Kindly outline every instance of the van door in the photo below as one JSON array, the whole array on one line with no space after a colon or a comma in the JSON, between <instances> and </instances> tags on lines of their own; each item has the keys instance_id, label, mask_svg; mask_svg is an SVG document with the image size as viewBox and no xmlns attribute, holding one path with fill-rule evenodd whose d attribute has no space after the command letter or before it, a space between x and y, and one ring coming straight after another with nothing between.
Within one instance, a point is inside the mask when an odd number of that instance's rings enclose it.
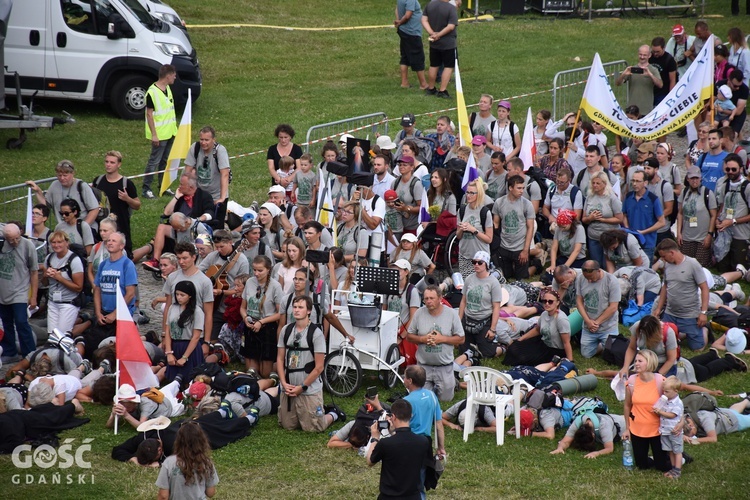
<instances>
[{"instance_id":1,"label":"van door","mask_svg":"<svg viewBox=\"0 0 750 500\"><path fill-rule=\"evenodd\" d=\"M55 82L56 90L67 96L90 100L94 98L94 84L101 68L112 58L127 57L128 40L124 38L112 40L106 36L110 27L110 15L119 13L109 0L50 0L50 4L59 6L50 12L51 42L55 62L57 78Z\"/></svg>"},{"instance_id":2,"label":"van door","mask_svg":"<svg viewBox=\"0 0 750 500\"><path fill-rule=\"evenodd\" d=\"M49 13L47 0L24 0L23 4L19 2L12 8L8 24L5 45L5 63L10 74L5 74L4 83L7 93L15 94L15 81L13 73L18 72L21 77L21 87L25 90L24 94L28 95L36 91L40 91L40 96L45 89L45 47L49 44L47 24Z\"/></svg>"}]
</instances>

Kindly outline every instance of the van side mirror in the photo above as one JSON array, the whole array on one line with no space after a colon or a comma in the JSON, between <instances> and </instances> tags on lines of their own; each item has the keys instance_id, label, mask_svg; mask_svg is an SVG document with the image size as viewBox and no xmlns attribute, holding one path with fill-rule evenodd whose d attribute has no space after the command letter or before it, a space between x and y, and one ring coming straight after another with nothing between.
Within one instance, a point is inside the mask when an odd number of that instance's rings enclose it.
<instances>
[{"instance_id":1,"label":"van side mirror","mask_svg":"<svg viewBox=\"0 0 750 500\"><path fill-rule=\"evenodd\" d=\"M113 40L123 38L135 38L135 34L132 28L124 18L118 13L113 13L108 17L107 32L107 38Z\"/></svg>"}]
</instances>

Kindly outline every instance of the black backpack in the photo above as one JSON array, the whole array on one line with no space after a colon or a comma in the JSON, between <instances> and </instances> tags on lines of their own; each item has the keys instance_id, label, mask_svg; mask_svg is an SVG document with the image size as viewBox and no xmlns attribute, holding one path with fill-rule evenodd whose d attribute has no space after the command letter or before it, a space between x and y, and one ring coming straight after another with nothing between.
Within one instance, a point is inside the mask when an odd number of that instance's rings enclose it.
<instances>
[{"instance_id":1,"label":"black backpack","mask_svg":"<svg viewBox=\"0 0 750 500\"><path fill-rule=\"evenodd\" d=\"M509 125L507 127L512 139L512 146L515 150L516 144L515 133L513 132L515 128L515 124L513 121L509 121ZM490 125L491 137L494 132L494 130L496 125L496 121L493 121Z\"/></svg>"},{"instance_id":2,"label":"black backpack","mask_svg":"<svg viewBox=\"0 0 750 500\"><path fill-rule=\"evenodd\" d=\"M678 209L677 204L677 200L674 200L672 212L670 214L667 219L670 226L675 223L677 216ZM669 184L669 182L663 179L660 184L660 189L663 197L664 193L664 188L666 184ZM662 201L662 208L664 208L664 204Z\"/></svg>"},{"instance_id":3,"label":"black backpack","mask_svg":"<svg viewBox=\"0 0 750 500\"><path fill-rule=\"evenodd\" d=\"M320 293L313 292L311 296L313 303L313 307L315 310L319 323L311 323L313 326L320 327L322 326L323 319L322 312L320 304ZM287 312L291 306L294 298L295 298L294 293L290 293L289 297L287 301L286 306L282 311L282 314L286 315Z\"/></svg>"},{"instance_id":4,"label":"black backpack","mask_svg":"<svg viewBox=\"0 0 750 500\"><path fill-rule=\"evenodd\" d=\"M78 253L74 251L71 243L71 254L69 257L61 267L57 268L59 272L67 272L72 281L72 276L71 261L76 258L80 259L83 267L83 271L84 281L82 290L78 295L71 303L79 308L83 305L84 301L83 297L88 294L91 295L92 288L88 278L88 275L86 267L86 260L81 257ZM49 253L45 259L45 266L50 268L50 261L53 254Z\"/></svg>"},{"instance_id":5,"label":"black backpack","mask_svg":"<svg viewBox=\"0 0 750 500\"><path fill-rule=\"evenodd\" d=\"M192 152L196 163L195 168L197 168L198 156L200 149L200 143L196 141L193 145ZM219 143L216 141L213 150L213 155L214 161L218 170L220 171L219 166L217 150ZM231 184L233 179L233 174L230 165L229 171L229 175L228 184Z\"/></svg>"},{"instance_id":6,"label":"black backpack","mask_svg":"<svg viewBox=\"0 0 750 500\"><path fill-rule=\"evenodd\" d=\"M413 176L409 183L409 191L412 198L414 202L418 202L422 200L417 200L415 196L414 187L417 182L421 182L422 181L415 176ZM401 181L402 176L398 176L392 183L392 189L395 191ZM373 198L373 204L372 206L374 210L375 198Z\"/></svg>"},{"instance_id":7,"label":"black backpack","mask_svg":"<svg viewBox=\"0 0 750 500\"><path fill-rule=\"evenodd\" d=\"M303 348L303 347L296 348L295 350L309 351L314 358L314 353L313 338L314 334L317 329L316 325L309 323L307 330L307 347ZM286 363L288 367L288 358L290 354L289 349L289 339L295 327L295 323L290 323L284 327L284 332L283 343L287 350L286 354L287 358ZM288 375L293 372L303 371L308 374L312 372L315 367L315 362L312 360L304 366L292 369L293 368L285 368L285 372L288 380Z\"/></svg>"},{"instance_id":8,"label":"black backpack","mask_svg":"<svg viewBox=\"0 0 750 500\"><path fill-rule=\"evenodd\" d=\"M530 179L538 184L541 192L541 198L539 208L540 212L543 205L547 195L549 188L547 182L547 178L542 169L531 166L526 172L526 174ZM530 199L531 193L531 183L530 181L526 187L526 191Z\"/></svg>"}]
</instances>

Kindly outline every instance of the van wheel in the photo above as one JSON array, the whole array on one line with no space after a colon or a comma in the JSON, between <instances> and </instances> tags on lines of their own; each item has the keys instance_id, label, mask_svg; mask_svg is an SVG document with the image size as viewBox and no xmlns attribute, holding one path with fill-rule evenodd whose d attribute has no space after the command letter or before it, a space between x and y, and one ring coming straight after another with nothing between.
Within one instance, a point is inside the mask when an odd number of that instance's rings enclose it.
<instances>
[{"instance_id":1,"label":"van wheel","mask_svg":"<svg viewBox=\"0 0 750 500\"><path fill-rule=\"evenodd\" d=\"M123 78L114 85L110 97L111 105L115 113L122 119L133 120L144 119L146 103L146 94L151 82L148 77L140 75L136 75Z\"/></svg>"}]
</instances>

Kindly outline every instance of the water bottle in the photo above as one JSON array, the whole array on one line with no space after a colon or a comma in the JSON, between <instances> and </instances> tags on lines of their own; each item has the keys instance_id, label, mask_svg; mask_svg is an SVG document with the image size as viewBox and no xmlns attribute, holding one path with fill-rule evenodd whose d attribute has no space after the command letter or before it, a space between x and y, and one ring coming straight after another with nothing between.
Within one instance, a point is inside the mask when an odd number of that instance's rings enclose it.
<instances>
[{"instance_id":1,"label":"water bottle","mask_svg":"<svg viewBox=\"0 0 750 500\"><path fill-rule=\"evenodd\" d=\"M630 440L623 440L623 466L628 470L633 471L633 454L632 445Z\"/></svg>"},{"instance_id":2,"label":"water bottle","mask_svg":"<svg viewBox=\"0 0 750 500\"><path fill-rule=\"evenodd\" d=\"M323 408L320 406L319 405L316 409L316 415L319 417L323 416Z\"/></svg>"}]
</instances>

